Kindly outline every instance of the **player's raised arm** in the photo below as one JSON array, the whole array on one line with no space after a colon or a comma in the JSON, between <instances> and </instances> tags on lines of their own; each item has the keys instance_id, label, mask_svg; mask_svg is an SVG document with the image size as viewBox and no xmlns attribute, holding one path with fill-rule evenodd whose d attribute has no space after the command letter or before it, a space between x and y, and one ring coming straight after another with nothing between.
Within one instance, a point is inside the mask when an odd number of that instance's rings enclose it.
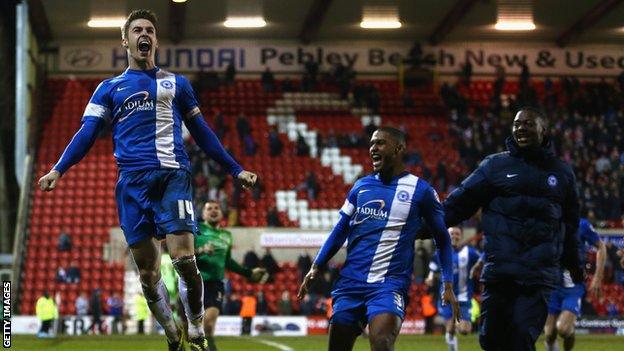
<instances>
[{"instance_id":1,"label":"player's raised arm","mask_svg":"<svg viewBox=\"0 0 624 351\"><path fill-rule=\"evenodd\" d=\"M181 89L179 97L181 101L181 106L185 124L196 143L208 156L216 161L225 168L227 172L242 182L243 187L254 187L257 178L257 174L243 170L242 166L235 161L225 149L214 132L213 132L204 119L190 84L186 78L179 76L179 82Z\"/></svg>"},{"instance_id":2,"label":"player's raised arm","mask_svg":"<svg viewBox=\"0 0 624 351\"><path fill-rule=\"evenodd\" d=\"M422 204L422 215L430 229L438 251L442 274L442 281L444 285L444 290L442 298L443 303L451 303L453 312L453 319L459 322L459 305L453 291L453 262L451 241L444 220L444 211L442 205L439 201L438 196L434 189L429 187L424 193Z\"/></svg>"},{"instance_id":3,"label":"player's raised arm","mask_svg":"<svg viewBox=\"0 0 624 351\"><path fill-rule=\"evenodd\" d=\"M52 191L60 178L68 169L80 161L88 152L96 140L99 133L106 124L110 122L111 115L107 95L107 86L102 82L97 88L85 109L82 119L82 124L80 128L73 137L58 161L49 173L40 178L38 183L41 189L45 191Z\"/></svg>"},{"instance_id":4,"label":"player's raised arm","mask_svg":"<svg viewBox=\"0 0 624 351\"><path fill-rule=\"evenodd\" d=\"M488 180L486 175L489 167L489 158L486 158L473 173L466 178L445 200L443 204L444 208L446 227L452 227L471 217L478 209L488 203L494 193Z\"/></svg>"}]
</instances>

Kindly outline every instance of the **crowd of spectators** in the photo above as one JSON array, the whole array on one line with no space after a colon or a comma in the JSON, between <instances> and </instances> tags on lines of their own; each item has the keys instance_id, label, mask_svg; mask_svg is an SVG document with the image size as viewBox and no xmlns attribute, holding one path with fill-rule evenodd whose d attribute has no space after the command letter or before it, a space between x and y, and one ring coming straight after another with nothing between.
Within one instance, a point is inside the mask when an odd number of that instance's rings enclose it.
<instances>
[{"instance_id":1,"label":"crowd of spectators","mask_svg":"<svg viewBox=\"0 0 624 351\"><path fill-rule=\"evenodd\" d=\"M622 91L619 85L602 80L598 82L580 82L574 78L563 78L557 88L549 77L542 83L531 83L528 70L521 76L518 95L503 94L504 75L498 78L499 82L495 82L489 102L486 106L471 101L461 94L461 82L454 86L444 83L440 91L442 99L449 109L450 133L456 138L458 150L467 169L472 170L487 154L505 151L505 139L509 136L514 113L519 107L528 105L541 107L547 113L550 124L549 129L552 146L557 155L573 166L577 179L583 215L602 222L621 222L624 191L624 179L621 174L624 169L624 140L622 134L624 119L622 115ZM538 94L535 84L543 84L543 94Z\"/></svg>"}]
</instances>

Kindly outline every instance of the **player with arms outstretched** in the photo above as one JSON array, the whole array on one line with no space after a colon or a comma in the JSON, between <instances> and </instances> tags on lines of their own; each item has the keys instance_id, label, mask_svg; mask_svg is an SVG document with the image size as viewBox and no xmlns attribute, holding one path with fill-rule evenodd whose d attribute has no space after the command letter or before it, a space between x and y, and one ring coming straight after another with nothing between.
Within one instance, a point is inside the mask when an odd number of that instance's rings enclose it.
<instances>
[{"instance_id":1,"label":"player with arms outstretched","mask_svg":"<svg viewBox=\"0 0 624 351\"><path fill-rule=\"evenodd\" d=\"M269 278L265 268L251 268L242 266L231 258L232 234L228 231L218 226L223 218L223 213L217 201L209 201L204 204L202 215L204 222L199 223L199 234L195 238L195 251L199 270L202 277L204 288L204 328L210 351L216 351L217 349L214 339L215 325L222 308L224 293L224 287L223 282L225 269L246 277L252 282L256 283Z\"/></svg>"},{"instance_id":2,"label":"player with arms outstretched","mask_svg":"<svg viewBox=\"0 0 624 351\"><path fill-rule=\"evenodd\" d=\"M148 10L134 10L128 17L122 29L122 46L127 49L128 69L120 75L103 81L96 89L83 114L81 126L52 170L39 180L40 189L47 191L53 190L64 173L83 158L95 141L98 134L106 125L111 126L114 145L114 153L119 169L119 179L115 190L120 224L139 270L141 286L150 309L165 331L170 350L184 350L181 330L176 326L167 298L167 293L159 272L160 248L156 239L165 239L176 270L179 276L179 291L189 323L187 335L191 351L202 351L208 348L202 324L204 310L202 300L203 286L194 256L193 237L196 227L192 203L192 179L189 159L184 148L182 136L182 123L184 123L199 146L245 186L254 186L256 175L243 169L225 150L204 120L189 82L185 77L165 71L155 66L155 52L158 46L155 14Z\"/></svg>"},{"instance_id":3,"label":"player with arms outstretched","mask_svg":"<svg viewBox=\"0 0 624 351\"><path fill-rule=\"evenodd\" d=\"M394 128L382 127L373 133L370 143L370 155L373 162L374 173L358 180L354 185L340 211L340 218L316 257L299 290L298 298L302 299L307 292L310 283L318 274L319 268L332 258L347 239L347 258L332 292L333 314L330 321L328 350L333 351L351 351L355 341L365 325L369 323L370 343L372 351L393 350L405 313L413 268L415 234L424 220L431 228L440 252L444 289L443 300L452 305L454 318L458 315L458 307L452 284L452 250L449 237L444 223L444 213L436 192L427 182L405 171L403 160L406 145L404 133Z\"/></svg>"},{"instance_id":4,"label":"player with arms outstretched","mask_svg":"<svg viewBox=\"0 0 624 351\"><path fill-rule=\"evenodd\" d=\"M544 329L546 340L546 349L549 351L558 351L557 334L563 338L564 351L569 351L573 349L575 338L575 323L577 318L581 312L581 302L585 293L585 287L582 282L577 284L573 283L569 270L564 270L562 284L555 289L551 294L548 307L548 315ZM590 285L590 291L596 296L600 296L600 292L606 259L606 246L600 239L590 222L583 217L580 221L578 232L580 239L580 255L581 259L585 258L588 246L594 246L597 250L596 263L596 269Z\"/></svg>"},{"instance_id":5,"label":"player with arms outstretched","mask_svg":"<svg viewBox=\"0 0 624 351\"><path fill-rule=\"evenodd\" d=\"M477 272L473 269L479 261L480 254L475 248L468 245L463 245L463 230L459 227L452 227L448 229L453 249L453 289L459 303L460 319L458 324L452 317L452 311L450 305L441 305L439 300L438 311L439 315L444 318L445 322L446 333L445 338L449 351L458 351L458 346L456 332L466 336L472 329L470 309L471 309L471 301L474 289L473 275ZM429 265L430 271L426 281L427 285L432 286L434 281L440 273L440 258L437 251Z\"/></svg>"}]
</instances>

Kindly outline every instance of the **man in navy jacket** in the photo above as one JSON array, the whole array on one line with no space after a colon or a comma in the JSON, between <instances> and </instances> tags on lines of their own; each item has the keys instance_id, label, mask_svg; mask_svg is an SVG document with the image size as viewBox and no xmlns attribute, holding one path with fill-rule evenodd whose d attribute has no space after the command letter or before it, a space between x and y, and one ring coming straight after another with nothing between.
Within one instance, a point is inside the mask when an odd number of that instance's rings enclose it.
<instances>
[{"instance_id":1,"label":"man in navy jacket","mask_svg":"<svg viewBox=\"0 0 624 351\"><path fill-rule=\"evenodd\" d=\"M570 166L553 156L547 136L547 123L543 112L533 108L523 108L516 114L512 128L512 136L506 140L508 151L487 156L476 170L455 189L444 202L446 226L451 227L467 219L482 208L482 225L485 236L483 269L481 277L484 287L479 341L483 349L488 351L535 350L535 342L541 332L547 316L547 299L552 288L559 283L562 266L569 269L577 281L582 280L578 247L577 228L579 221L578 196L573 172Z\"/></svg>"}]
</instances>

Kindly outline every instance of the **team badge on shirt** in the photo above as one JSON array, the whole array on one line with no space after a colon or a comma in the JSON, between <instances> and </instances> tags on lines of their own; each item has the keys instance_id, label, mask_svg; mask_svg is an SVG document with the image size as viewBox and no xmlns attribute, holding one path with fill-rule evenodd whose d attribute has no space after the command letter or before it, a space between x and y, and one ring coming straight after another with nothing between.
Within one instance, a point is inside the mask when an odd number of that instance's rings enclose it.
<instances>
[{"instance_id":1,"label":"team badge on shirt","mask_svg":"<svg viewBox=\"0 0 624 351\"><path fill-rule=\"evenodd\" d=\"M550 187L554 187L557 186L558 182L557 178L553 175L550 175L547 180L548 184Z\"/></svg>"}]
</instances>

